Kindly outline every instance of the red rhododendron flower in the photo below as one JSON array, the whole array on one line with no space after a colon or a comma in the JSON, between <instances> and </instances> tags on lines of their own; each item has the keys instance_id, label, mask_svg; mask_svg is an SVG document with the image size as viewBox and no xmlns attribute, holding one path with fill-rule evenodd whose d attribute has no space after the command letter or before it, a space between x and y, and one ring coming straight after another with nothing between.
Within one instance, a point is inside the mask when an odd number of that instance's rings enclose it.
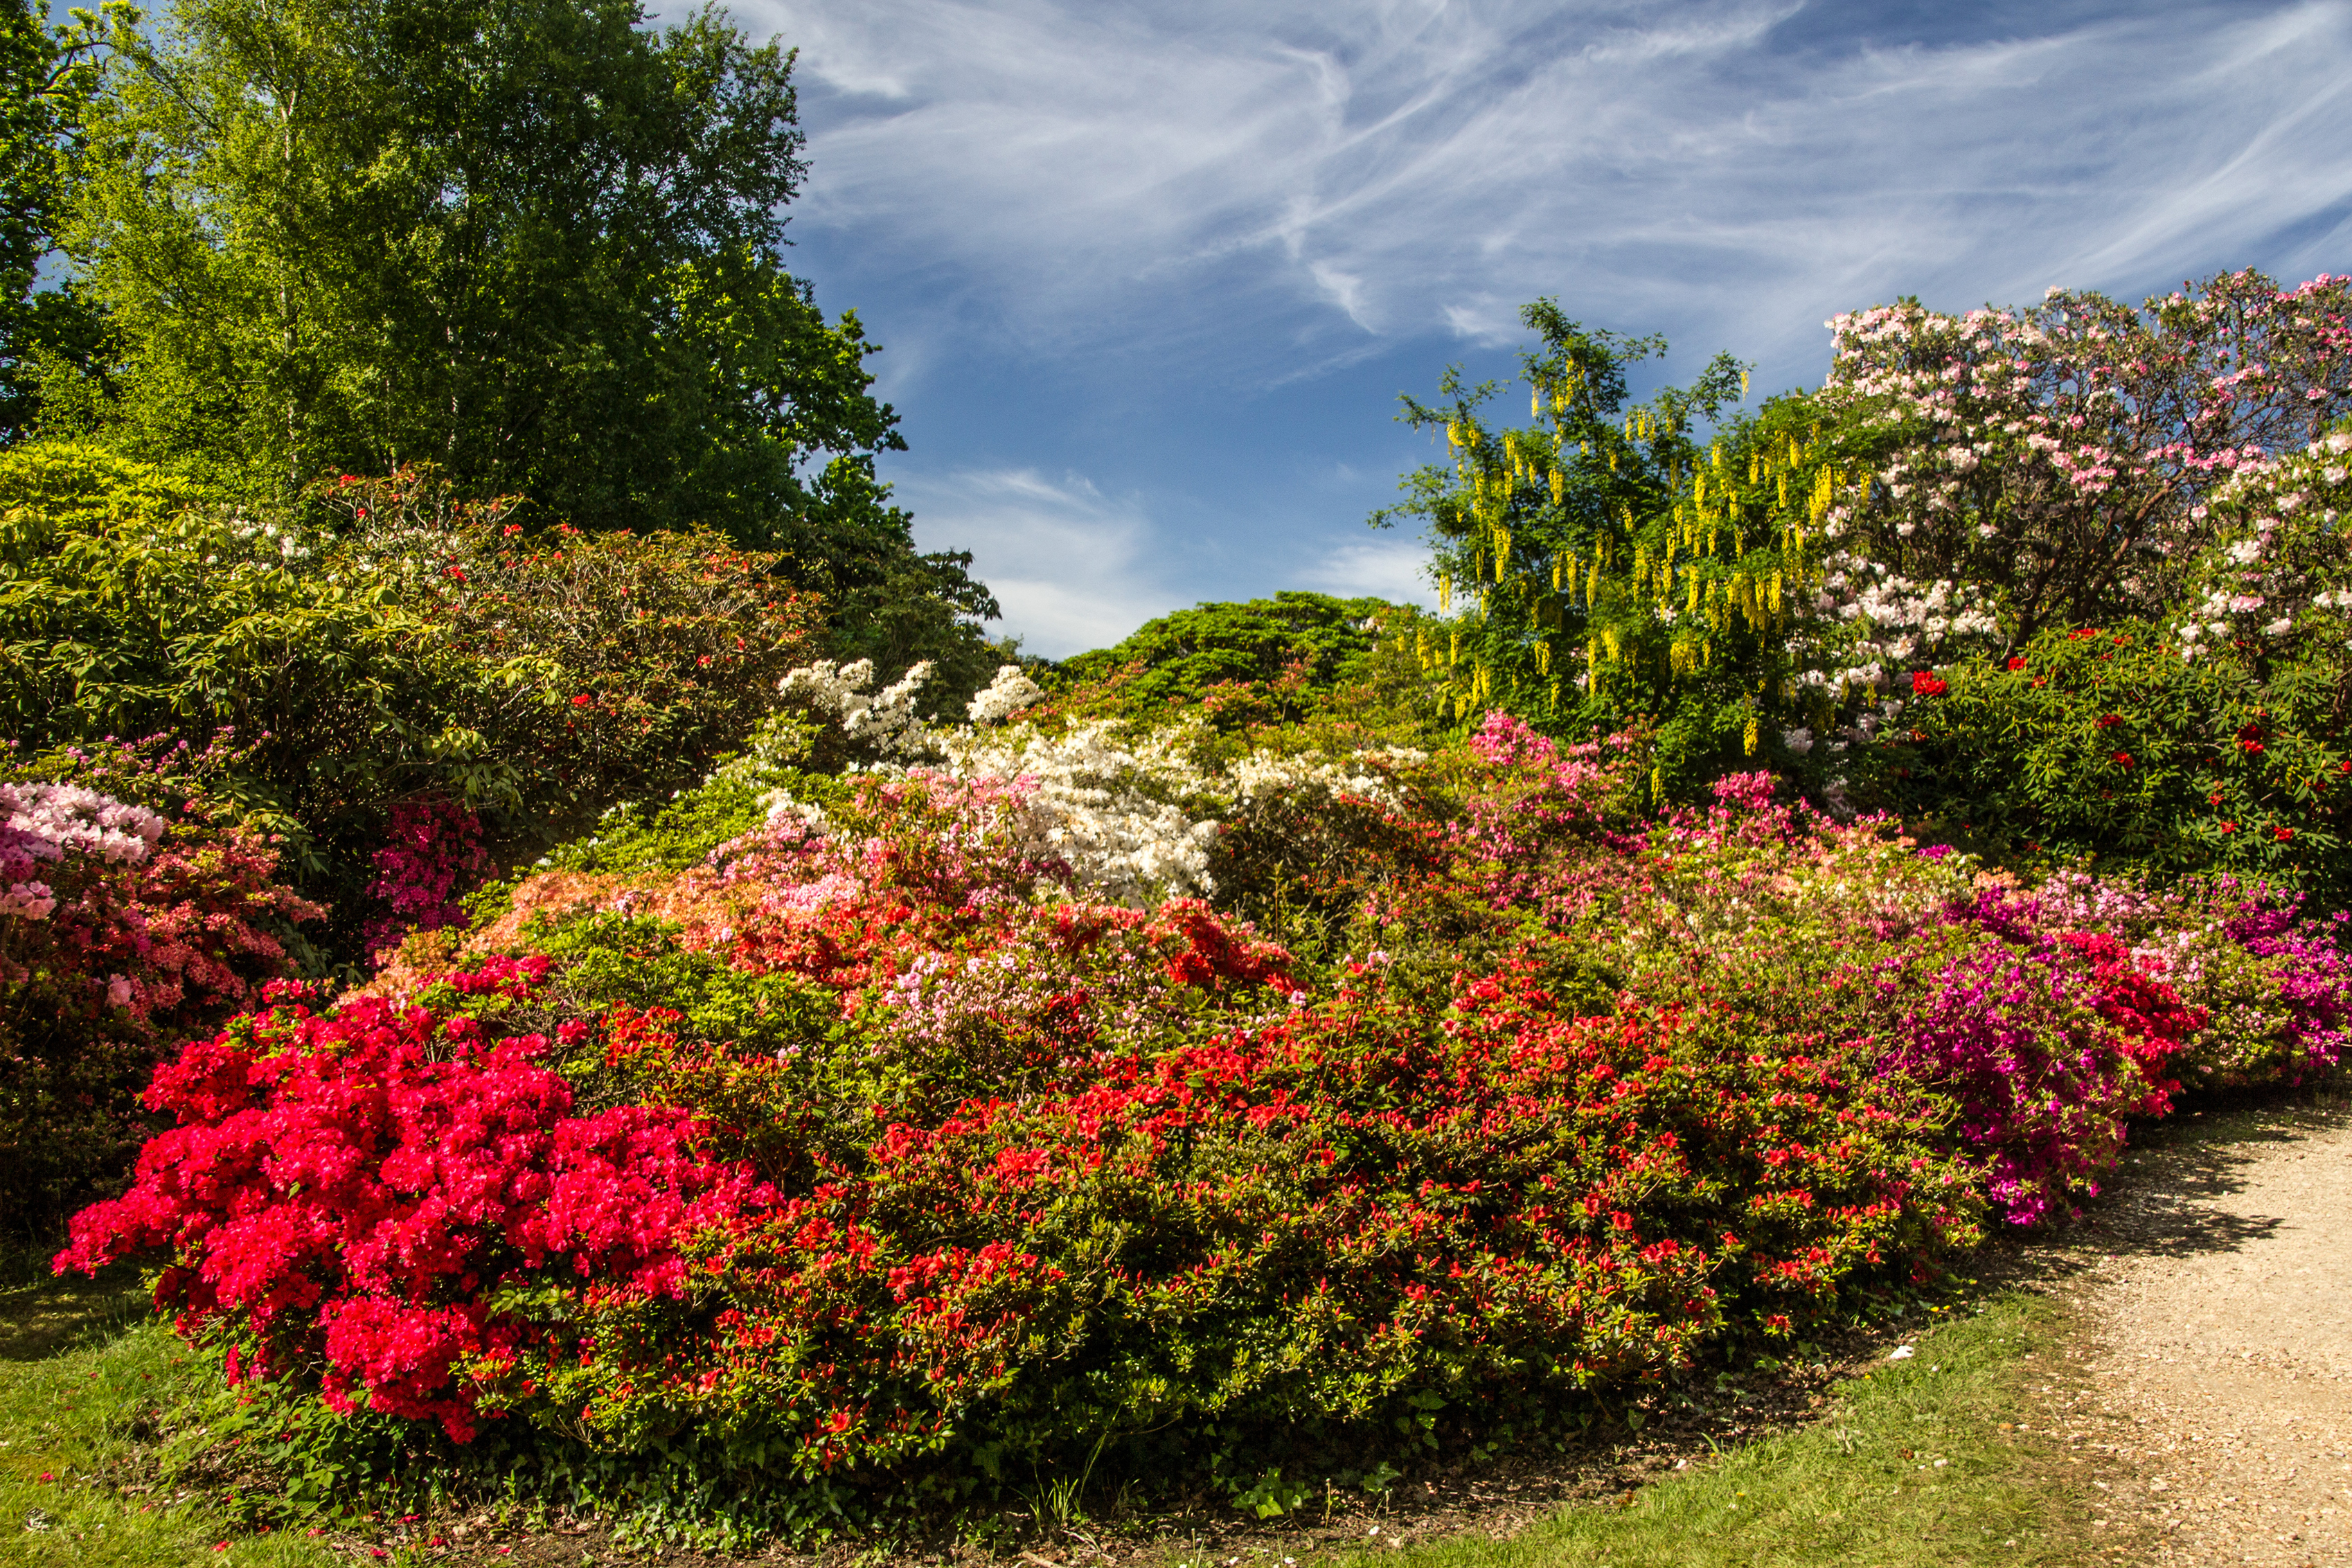
<instances>
[{"instance_id":1,"label":"red rhododendron flower","mask_svg":"<svg viewBox=\"0 0 2352 1568\"><path fill-rule=\"evenodd\" d=\"M1912 688L1915 695L1929 697L1944 695L1948 689L1948 683L1928 671L1914 671L1912 678Z\"/></svg>"}]
</instances>

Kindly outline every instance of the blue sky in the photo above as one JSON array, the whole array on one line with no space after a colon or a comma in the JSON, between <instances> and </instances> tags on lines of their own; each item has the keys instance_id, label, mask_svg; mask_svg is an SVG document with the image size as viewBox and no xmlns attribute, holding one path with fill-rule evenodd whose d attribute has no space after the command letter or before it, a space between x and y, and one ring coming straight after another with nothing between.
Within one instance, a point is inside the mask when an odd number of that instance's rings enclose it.
<instances>
[{"instance_id":1,"label":"blue sky","mask_svg":"<svg viewBox=\"0 0 2352 1568\"><path fill-rule=\"evenodd\" d=\"M1295 587L1421 597L1418 541L1363 522L1433 447L1393 422L1398 392L1429 393L1448 361L1509 374L1522 301L1549 294L1585 322L1671 338L1660 376L1683 380L1720 348L1758 364L1758 392L1821 379L1830 313L1914 293L1939 307L2032 300L2054 283L2139 296L2227 267L2252 265L2287 278L2352 269L2352 3L1529 4L1513 0L736 0L738 21L795 44L813 174L793 216L793 261L829 312L853 307L887 350L875 363L911 448L885 466L926 547L970 549L1030 650L1057 656L1111 642L1168 608Z\"/></svg>"}]
</instances>

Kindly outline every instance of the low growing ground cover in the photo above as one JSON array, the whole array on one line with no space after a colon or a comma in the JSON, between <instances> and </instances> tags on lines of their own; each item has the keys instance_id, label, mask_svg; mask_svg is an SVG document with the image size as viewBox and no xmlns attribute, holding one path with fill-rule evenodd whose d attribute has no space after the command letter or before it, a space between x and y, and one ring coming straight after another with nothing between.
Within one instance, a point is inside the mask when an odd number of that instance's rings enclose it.
<instances>
[{"instance_id":1,"label":"low growing ground cover","mask_svg":"<svg viewBox=\"0 0 2352 1568\"><path fill-rule=\"evenodd\" d=\"M425 936L368 991L333 1002L294 984L158 1072L148 1104L178 1122L147 1147L131 1191L80 1215L60 1267L167 1253L156 1296L237 1396L214 1430L274 1445L291 1521L332 1511L335 1478L553 1491L610 1508L639 1539L732 1542L980 1528L1050 1476L1084 1475L1137 1497L1217 1496L1267 1515L1414 1467L1625 1426L1731 1347L1786 1349L1924 1298L1987 1230L2063 1215L2104 1178L2133 1118L2162 1115L2182 1079L2291 1082L2334 1071L2346 1042L2343 928L2266 889L2218 882L2163 891L2069 874L2030 885L1872 820L1838 821L1738 774L1705 807L1645 816L1626 739L1563 747L1498 714L1458 748L1332 755L1262 749L1211 764L1178 732L1003 723L1020 676L1008 670L984 727L937 735L856 670L796 676L856 769L812 776L778 739L659 813L628 818L482 902L468 937Z\"/></svg>"}]
</instances>

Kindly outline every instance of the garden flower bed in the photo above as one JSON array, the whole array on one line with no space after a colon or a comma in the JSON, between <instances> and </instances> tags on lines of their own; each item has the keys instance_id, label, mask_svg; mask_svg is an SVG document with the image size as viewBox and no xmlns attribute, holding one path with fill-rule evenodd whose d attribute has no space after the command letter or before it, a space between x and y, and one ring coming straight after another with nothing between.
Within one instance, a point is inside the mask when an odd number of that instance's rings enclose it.
<instances>
[{"instance_id":1,"label":"garden flower bed","mask_svg":"<svg viewBox=\"0 0 2352 1568\"><path fill-rule=\"evenodd\" d=\"M944 738L866 721L847 679L815 676L899 763L821 780L751 757L650 821L634 819L499 894L463 946L423 937L371 989L330 1006L293 984L158 1073L147 1102L179 1123L146 1147L131 1190L79 1215L61 1268L167 1249L156 1296L299 1447L372 1439L383 1454L499 1455L608 1475L692 1471L695 1509L800 1531L972 1508L1045 1472L1213 1488L1276 1509L1320 1481L1614 1420L1726 1344L1793 1342L1928 1290L1989 1226L2033 1224L2093 1193L2135 1116L2162 1115L2184 1076L2293 1079L2334 1070L2346 1043L2343 929L2262 889L2219 883L2161 894L2071 874L2030 886L1895 831L1780 801L1761 773L1724 780L1710 808L1637 816L1626 738L1564 748L1500 715L1447 751L1197 760L1182 736L1011 725Z\"/></svg>"}]
</instances>

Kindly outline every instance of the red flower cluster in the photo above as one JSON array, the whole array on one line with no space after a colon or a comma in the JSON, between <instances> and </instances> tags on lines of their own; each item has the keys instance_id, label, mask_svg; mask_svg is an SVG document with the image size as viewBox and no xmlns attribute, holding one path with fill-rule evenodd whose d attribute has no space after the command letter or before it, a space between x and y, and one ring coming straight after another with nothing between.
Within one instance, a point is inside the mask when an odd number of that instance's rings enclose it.
<instances>
[{"instance_id":1,"label":"red flower cluster","mask_svg":"<svg viewBox=\"0 0 2352 1568\"><path fill-rule=\"evenodd\" d=\"M79 1214L58 1267L94 1269L128 1252L166 1245L177 1259L157 1282L157 1304L175 1310L182 1331L221 1321L236 1331L232 1378L317 1362L322 1397L345 1411L363 1394L371 1409L438 1420L454 1438L474 1434L479 1392L522 1357L570 1350L562 1326L491 1304L496 1292L526 1281L586 1280L604 1297L677 1297L686 1285L678 1242L700 1226L727 1223L763 1201L764 1191L745 1170L704 1156L698 1122L686 1110L635 1104L573 1118L570 1085L536 1061L547 1043L538 1035L494 1040L476 1019L369 997L321 1018L298 1004L252 1016L158 1071L146 1100L181 1121L143 1151L131 1191ZM450 983L461 999L523 996L548 971L541 959L495 961Z\"/></svg>"}]
</instances>

